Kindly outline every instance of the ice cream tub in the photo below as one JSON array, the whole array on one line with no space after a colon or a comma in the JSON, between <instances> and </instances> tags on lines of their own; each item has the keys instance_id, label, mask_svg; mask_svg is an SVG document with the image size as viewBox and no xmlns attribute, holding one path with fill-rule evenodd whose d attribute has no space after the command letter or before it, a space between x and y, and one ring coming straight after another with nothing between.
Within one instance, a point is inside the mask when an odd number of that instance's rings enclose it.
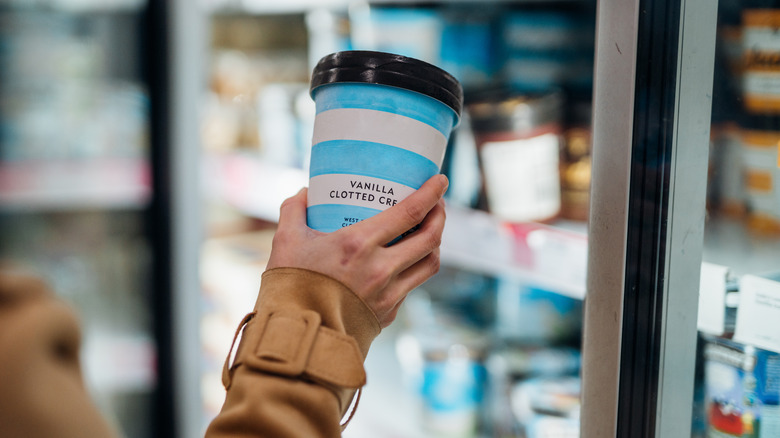
<instances>
[{"instance_id":1,"label":"ice cream tub","mask_svg":"<svg viewBox=\"0 0 780 438\"><path fill-rule=\"evenodd\" d=\"M440 68L416 59L390 53L366 51L344 51L325 56L315 66L311 80L310 93L315 102L316 112L313 131L307 206L307 223L314 230L331 232L364 220L396 204L420 187L426 180L439 172L451 132L458 123L463 102L462 87L454 77Z\"/></svg>"}]
</instances>

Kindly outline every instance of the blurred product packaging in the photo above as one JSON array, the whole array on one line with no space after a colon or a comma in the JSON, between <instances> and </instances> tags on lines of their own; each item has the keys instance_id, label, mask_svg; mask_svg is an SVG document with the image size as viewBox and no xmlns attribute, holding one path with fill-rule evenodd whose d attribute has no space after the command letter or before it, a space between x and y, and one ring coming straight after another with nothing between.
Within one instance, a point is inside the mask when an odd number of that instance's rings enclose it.
<instances>
[{"instance_id":1,"label":"blurred product packaging","mask_svg":"<svg viewBox=\"0 0 780 438\"><path fill-rule=\"evenodd\" d=\"M202 132L204 147L207 151L223 153L238 150L251 151L263 154L274 163L301 167L303 162L296 138L305 130L300 126L298 98L299 91L307 88L309 73L306 28L304 17L282 16L277 17L226 15L213 20L211 31L210 82L205 101L205 114Z\"/></svg>"},{"instance_id":2,"label":"blurred product packaging","mask_svg":"<svg viewBox=\"0 0 780 438\"><path fill-rule=\"evenodd\" d=\"M527 94L501 90L491 90L473 98L467 103L471 121L471 126L479 152L487 210L504 220L511 222L550 221L559 217L561 210L560 165L562 125L563 121L563 95L557 91Z\"/></svg>"},{"instance_id":3,"label":"blurred product packaging","mask_svg":"<svg viewBox=\"0 0 780 438\"><path fill-rule=\"evenodd\" d=\"M567 297L555 292L533 287L509 278L500 278L497 287L495 327L497 337L506 341L522 345L543 346L577 342L581 333L582 321L582 300Z\"/></svg>"},{"instance_id":4,"label":"blurred product packaging","mask_svg":"<svg viewBox=\"0 0 780 438\"><path fill-rule=\"evenodd\" d=\"M443 22L435 9L431 8L380 7L363 4L356 4L350 11L350 25L353 48L359 50L369 50L393 53L421 60L437 66L441 65L441 46Z\"/></svg>"},{"instance_id":5,"label":"blurred product packaging","mask_svg":"<svg viewBox=\"0 0 780 438\"><path fill-rule=\"evenodd\" d=\"M571 394L579 390L575 381L580 369L580 354L577 349L569 347L523 347L508 344L494 349L487 358L488 383L483 411L485 423L490 425L489 429L492 437L510 437L527 436L528 428L537 416L542 404L536 400L552 399L556 394L557 387L551 383L558 382ZM570 399L571 395L554 410L546 410L546 414L555 417L563 417L568 424L577 413Z\"/></svg>"},{"instance_id":6,"label":"blurred product packaging","mask_svg":"<svg viewBox=\"0 0 780 438\"><path fill-rule=\"evenodd\" d=\"M479 11L472 8L460 8L454 7L444 8L440 13L443 24L440 53L440 66L455 76L461 83L465 90L479 89L487 86L494 82L499 62L496 46L496 36L492 30L496 20L493 14L486 11Z\"/></svg>"},{"instance_id":7,"label":"blurred product packaging","mask_svg":"<svg viewBox=\"0 0 780 438\"><path fill-rule=\"evenodd\" d=\"M306 27L308 34L308 62L309 70L312 71L321 58L332 53L349 50L352 50L350 19L349 14L345 11L322 8L315 8L306 13L305 19Z\"/></svg>"},{"instance_id":8,"label":"blurred product packaging","mask_svg":"<svg viewBox=\"0 0 780 438\"><path fill-rule=\"evenodd\" d=\"M500 42L502 40L501 57L503 61L501 74L513 88L538 91L554 87L563 87L568 91L589 94L592 83L595 27L591 15L585 11L567 11L552 8L537 10L518 10L509 12L502 17Z\"/></svg>"},{"instance_id":9,"label":"blurred product packaging","mask_svg":"<svg viewBox=\"0 0 780 438\"><path fill-rule=\"evenodd\" d=\"M466 323L454 312L435 305L421 290L407 300L407 315L411 326L396 340L396 351L407 388L419 397L421 409L421 426L431 437L474 438L482 427L481 416L486 378L484 362L489 346L489 338L471 324Z\"/></svg>"},{"instance_id":10,"label":"blurred product packaging","mask_svg":"<svg viewBox=\"0 0 780 438\"><path fill-rule=\"evenodd\" d=\"M0 64L3 68L0 83L0 160L7 162L52 160L88 160L98 158L142 158L147 151L149 102L146 88L132 77L135 72L134 53L124 53L122 57L112 51L112 43L118 44L117 35L135 25L132 18L105 16L83 19L78 16L53 12L37 12L33 10L8 12L0 15Z\"/></svg>"},{"instance_id":11,"label":"blurred product packaging","mask_svg":"<svg viewBox=\"0 0 780 438\"><path fill-rule=\"evenodd\" d=\"M533 379L519 383L512 389L511 402L513 411L522 428L525 438L544 438L548 437L565 438L578 438L580 434L580 389L581 385L579 377L558 377L556 378L543 378Z\"/></svg>"},{"instance_id":12,"label":"blurred product packaging","mask_svg":"<svg viewBox=\"0 0 780 438\"><path fill-rule=\"evenodd\" d=\"M708 427L708 436L731 437L749 437L764 438L780 436L780 354L763 350L724 339L707 336L704 350L705 366L705 405Z\"/></svg>"},{"instance_id":13,"label":"blurred product packaging","mask_svg":"<svg viewBox=\"0 0 780 438\"><path fill-rule=\"evenodd\" d=\"M745 187L745 196L748 214L747 227L753 232L764 235L780 236L780 168L778 158L778 144L780 140L780 132L777 127L780 120L780 114L772 116L763 116L759 115L747 116L743 118L741 133L742 157L742 171Z\"/></svg>"},{"instance_id":14,"label":"blurred product packaging","mask_svg":"<svg viewBox=\"0 0 780 438\"><path fill-rule=\"evenodd\" d=\"M780 56L780 35L777 31L780 20L780 8L775 7L746 7L741 14L742 35L741 54L742 65L740 89L743 104L747 114L741 119L742 131L742 159L748 216L747 226L751 231L765 235L780 236L780 160L778 146L780 135L778 128L780 117L780 68L777 61Z\"/></svg>"},{"instance_id":15,"label":"blurred product packaging","mask_svg":"<svg viewBox=\"0 0 780 438\"><path fill-rule=\"evenodd\" d=\"M579 221L588 221L590 198L591 164L592 139L590 126L591 122L591 103L588 101L570 102L566 125L563 137L561 176L561 216L565 219Z\"/></svg>"}]
</instances>

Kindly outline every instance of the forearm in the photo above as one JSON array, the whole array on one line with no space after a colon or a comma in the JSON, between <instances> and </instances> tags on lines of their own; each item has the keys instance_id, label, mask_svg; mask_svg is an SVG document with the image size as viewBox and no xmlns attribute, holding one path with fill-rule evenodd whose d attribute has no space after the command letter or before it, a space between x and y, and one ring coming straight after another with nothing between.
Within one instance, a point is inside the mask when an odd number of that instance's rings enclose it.
<instances>
[{"instance_id":1,"label":"forearm","mask_svg":"<svg viewBox=\"0 0 780 438\"><path fill-rule=\"evenodd\" d=\"M313 437L339 437L341 430L339 423L340 417L338 398L331 391L320 385L299 379L286 378L275 375L252 371L242 368L236 370L222 410L210 425L206 434L207 438L228 437L232 438L249 437Z\"/></svg>"},{"instance_id":2,"label":"forearm","mask_svg":"<svg viewBox=\"0 0 780 438\"><path fill-rule=\"evenodd\" d=\"M371 342L380 331L378 320L361 300L342 284L328 277L306 270L283 268L265 272L254 314L248 316L233 364L226 365L223 380L227 389L225 404L206 432L209 438L226 436L281 437L328 437L339 436L341 429L339 421L348 408L355 390L366 382L362 364Z\"/></svg>"}]
</instances>

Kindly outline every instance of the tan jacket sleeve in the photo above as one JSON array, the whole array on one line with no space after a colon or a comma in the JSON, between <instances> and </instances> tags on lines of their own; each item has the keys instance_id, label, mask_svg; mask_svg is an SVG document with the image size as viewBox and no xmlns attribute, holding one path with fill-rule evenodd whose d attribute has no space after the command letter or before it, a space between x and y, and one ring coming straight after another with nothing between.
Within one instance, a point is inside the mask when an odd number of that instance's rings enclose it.
<instances>
[{"instance_id":1,"label":"tan jacket sleeve","mask_svg":"<svg viewBox=\"0 0 780 438\"><path fill-rule=\"evenodd\" d=\"M104 438L117 436L92 402L83 382L78 355L81 339L79 323L73 311L63 302L57 299L42 282L29 276L0 270L0 437L23 437L30 438L47 437L70 438L85 437Z\"/></svg>"},{"instance_id":2,"label":"tan jacket sleeve","mask_svg":"<svg viewBox=\"0 0 780 438\"><path fill-rule=\"evenodd\" d=\"M341 432L340 420L346 412L357 389L363 386L366 378L363 363L371 343L381 330L378 320L365 303L343 284L324 275L300 269L280 268L264 272L255 311L248 315L239 328L241 339L232 362L229 354L222 377L227 391L223 408L205 433L208 438L227 437L339 437Z\"/></svg>"}]
</instances>

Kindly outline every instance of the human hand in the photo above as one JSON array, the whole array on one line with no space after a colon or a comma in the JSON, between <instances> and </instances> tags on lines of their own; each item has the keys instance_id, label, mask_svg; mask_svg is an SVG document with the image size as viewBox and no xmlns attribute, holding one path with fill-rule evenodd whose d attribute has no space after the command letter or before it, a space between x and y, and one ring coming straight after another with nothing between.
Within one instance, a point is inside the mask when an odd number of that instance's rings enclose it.
<instances>
[{"instance_id":1,"label":"human hand","mask_svg":"<svg viewBox=\"0 0 780 438\"><path fill-rule=\"evenodd\" d=\"M395 318L402 302L410 291L422 284L440 270L439 250L445 219L444 202L442 198L448 187L448 179L443 175L434 175L419 189L394 206L368 219L330 233L319 232L308 227L306 223L306 189L302 189L298 194L284 201L280 210L279 225L273 240L272 250L267 269L289 267L306 269L327 275L348 287L366 303L376 315L382 327L387 327ZM390 247L386 245L419 223L419 228Z\"/></svg>"}]
</instances>

